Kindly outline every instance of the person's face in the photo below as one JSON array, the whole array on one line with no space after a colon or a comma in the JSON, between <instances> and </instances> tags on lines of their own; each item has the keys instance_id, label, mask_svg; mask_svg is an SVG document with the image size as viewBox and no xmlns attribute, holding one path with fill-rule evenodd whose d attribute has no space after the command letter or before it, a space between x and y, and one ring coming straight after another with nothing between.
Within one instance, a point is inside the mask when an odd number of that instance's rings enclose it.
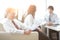
<instances>
[{"instance_id":1,"label":"person's face","mask_svg":"<svg viewBox=\"0 0 60 40\"><path fill-rule=\"evenodd\" d=\"M15 12L10 12L9 14L8 12L8 16L10 19L14 19L15 17Z\"/></svg>"},{"instance_id":2,"label":"person's face","mask_svg":"<svg viewBox=\"0 0 60 40\"><path fill-rule=\"evenodd\" d=\"M36 9L36 7L32 6L30 6L30 8L28 10L29 13L35 13Z\"/></svg>"},{"instance_id":3,"label":"person's face","mask_svg":"<svg viewBox=\"0 0 60 40\"><path fill-rule=\"evenodd\" d=\"M51 15L53 12L53 10L52 9L48 9L48 11Z\"/></svg>"}]
</instances>

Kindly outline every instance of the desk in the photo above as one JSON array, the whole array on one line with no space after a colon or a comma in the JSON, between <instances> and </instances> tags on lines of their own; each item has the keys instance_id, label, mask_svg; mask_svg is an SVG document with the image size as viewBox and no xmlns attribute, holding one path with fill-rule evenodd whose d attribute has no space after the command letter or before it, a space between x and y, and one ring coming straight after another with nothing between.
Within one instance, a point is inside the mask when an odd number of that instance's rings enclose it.
<instances>
[{"instance_id":1,"label":"desk","mask_svg":"<svg viewBox=\"0 0 60 40\"><path fill-rule=\"evenodd\" d=\"M49 38L49 29L52 30L57 31L59 36L58 39L59 40L60 40L60 25L58 26L53 27L55 26L45 26L46 29L47 27L47 35Z\"/></svg>"}]
</instances>

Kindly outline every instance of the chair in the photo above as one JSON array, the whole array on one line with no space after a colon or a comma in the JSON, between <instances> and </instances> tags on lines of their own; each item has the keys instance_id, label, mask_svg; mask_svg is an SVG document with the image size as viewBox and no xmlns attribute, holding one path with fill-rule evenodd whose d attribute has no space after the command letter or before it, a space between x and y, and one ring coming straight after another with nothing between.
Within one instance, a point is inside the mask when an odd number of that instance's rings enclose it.
<instances>
[{"instance_id":1,"label":"chair","mask_svg":"<svg viewBox=\"0 0 60 40\"><path fill-rule=\"evenodd\" d=\"M33 32L29 35L26 35L18 33L8 33L4 31L3 26L0 22L0 40L38 40L38 33L37 32Z\"/></svg>"}]
</instances>

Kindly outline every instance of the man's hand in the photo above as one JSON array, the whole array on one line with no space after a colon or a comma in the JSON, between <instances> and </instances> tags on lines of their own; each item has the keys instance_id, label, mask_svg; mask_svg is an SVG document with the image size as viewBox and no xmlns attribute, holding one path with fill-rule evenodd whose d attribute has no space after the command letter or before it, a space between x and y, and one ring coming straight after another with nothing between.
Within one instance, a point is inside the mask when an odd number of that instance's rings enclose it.
<instances>
[{"instance_id":1,"label":"man's hand","mask_svg":"<svg viewBox=\"0 0 60 40\"><path fill-rule=\"evenodd\" d=\"M52 22L48 22L47 24L48 26L52 26L54 24Z\"/></svg>"},{"instance_id":2,"label":"man's hand","mask_svg":"<svg viewBox=\"0 0 60 40\"><path fill-rule=\"evenodd\" d=\"M31 30L26 30L25 29L24 34L28 35L33 31Z\"/></svg>"}]
</instances>

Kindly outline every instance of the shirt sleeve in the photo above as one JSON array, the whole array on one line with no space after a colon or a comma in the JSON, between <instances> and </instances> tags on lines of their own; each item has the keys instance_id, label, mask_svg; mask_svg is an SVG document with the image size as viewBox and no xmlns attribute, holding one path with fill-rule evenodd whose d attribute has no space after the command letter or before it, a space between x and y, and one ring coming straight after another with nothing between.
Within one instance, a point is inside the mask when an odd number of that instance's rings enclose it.
<instances>
[{"instance_id":1,"label":"shirt sleeve","mask_svg":"<svg viewBox=\"0 0 60 40\"><path fill-rule=\"evenodd\" d=\"M33 30L37 29L38 25L38 22L34 19L36 18L33 18L31 14L29 15L25 18L24 23L26 26L28 30Z\"/></svg>"},{"instance_id":2,"label":"shirt sleeve","mask_svg":"<svg viewBox=\"0 0 60 40\"><path fill-rule=\"evenodd\" d=\"M14 28L15 27L10 24L11 23L5 22L3 23L3 27L5 31L5 32L12 33L17 33L24 34L24 30L16 30L18 29Z\"/></svg>"},{"instance_id":3,"label":"shirt sleeve","mask_svg":"<svg viewBox=\"0 0 60 40\"><path fill-rule=\"evenodd\" d=\"M30 15L27 15L24 21L24 24L26 29L30 29L31 28L33 23L33 19L32 15L28 14Z\"/></svg>"},{"instance_id":4,"label":"shirt sleeve","mask_svg":"<svg viewBox=\"0 0 60 40\"><path fill-rule=\"evenodd\" d=\"M53 24L58 24L59 19L58 18L56 14L55 13L54 18L55 20Z\"/></svg>"},{"instance_id":5,"label":"shirt sleeve","mask_svg":"<svg viewBox=\"0 0 60 40\"><path fill-rule=\"evenodd\" d=\"M32 30L33 30L37 29L40 24L35 20L31 27L29 28Z\"/></svg>"},{"instance_id":6,"label":"shirt sleeve","mask_svg":"<svg viewBox=\"0 0 60 40\"><path fill-rule=\"evenodd\" d=\"M14 20L16 24L17 24L19 28L24 29L22 30L26 29L26 25L20 21L18 20Z\"/></svg>"},{"instance_id":7,"label":"shirt sleeve","mask_svg":"<svg viewBox=\"0 0 60 40\"><path fill-rule=\"evenodd\" d=\"M4 24L3 22L3 27L6 33L7 32L13 32L14 30L15 29L11 28L11 25L9 23L5 22Z\"/></svg>"},{"instance_id":8,"label":"shirt sleeve","mask_svg":"<svg viewBox=\"0 0 60 40\"><path fill-rule=\"evenodd\" d=\"M33 18L31 14L27 15L24 21L24 25L25 24L28 26L32 26L33 20Z\"/></svg>"}]
</instances>

